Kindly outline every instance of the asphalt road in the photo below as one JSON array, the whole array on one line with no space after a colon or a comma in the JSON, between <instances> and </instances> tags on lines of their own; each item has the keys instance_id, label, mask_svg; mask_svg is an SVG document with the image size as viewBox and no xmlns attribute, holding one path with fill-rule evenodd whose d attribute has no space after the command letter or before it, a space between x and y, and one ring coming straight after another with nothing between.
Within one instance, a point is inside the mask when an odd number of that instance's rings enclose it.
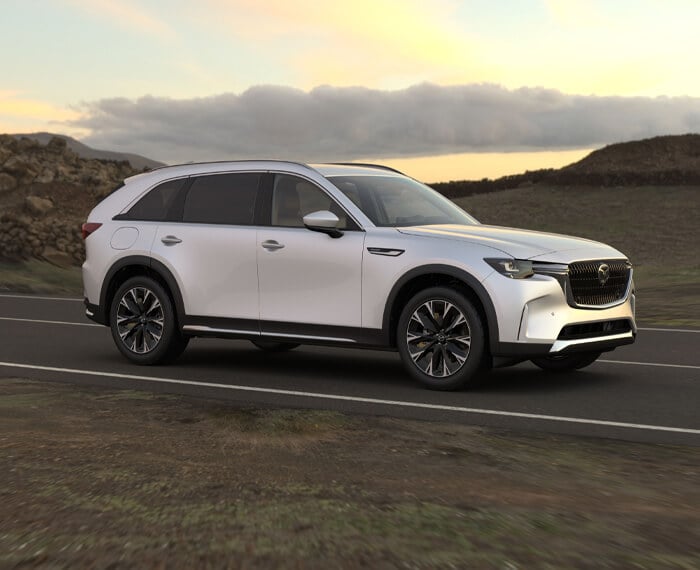
<instances>
[{"instance_id":1,"label":"asphalt road","mask_svg":"<svg viewBox=\"0 0 700 570\"><path fill-rule=\"evenodd\" d=\"M313 347L301 347L291 352L273 355L262 352L246 341L195 339L175 365L160 367L138 367L127 362L114 347L109 330L85 319L81 301L38 297L0 295L0 377L15 377L194 395L246 404L331 409L345 412L448 421L515 430L542 431L640 441L700 445L700 330L641 329L636 344L619 348L586 369L563 376L547 374L528 363L492 372L488 384L476 390L448 393L428 391L413 382L404 372L396 353Z\"/></svg>"}]
</instances>

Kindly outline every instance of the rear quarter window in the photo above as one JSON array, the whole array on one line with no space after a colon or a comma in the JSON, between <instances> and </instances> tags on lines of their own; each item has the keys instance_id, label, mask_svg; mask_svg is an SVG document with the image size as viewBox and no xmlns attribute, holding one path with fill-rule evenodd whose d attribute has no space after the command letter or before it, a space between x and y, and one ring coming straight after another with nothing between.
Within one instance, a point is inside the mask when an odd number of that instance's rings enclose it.
<instances>
[{"instance_id":1,"label":"rear quarter window","mask_svg":"<svg viewBox=\"0 0 700 570\"><path fill-rule=\"evenodd\" d=\"M144 196L124 214L115 217L115 219L126 220L153 221L161 221L168 220L177 195L188 179L184 179L170 180L162 183L156 186Z\"/></svg>"}]
</instances>

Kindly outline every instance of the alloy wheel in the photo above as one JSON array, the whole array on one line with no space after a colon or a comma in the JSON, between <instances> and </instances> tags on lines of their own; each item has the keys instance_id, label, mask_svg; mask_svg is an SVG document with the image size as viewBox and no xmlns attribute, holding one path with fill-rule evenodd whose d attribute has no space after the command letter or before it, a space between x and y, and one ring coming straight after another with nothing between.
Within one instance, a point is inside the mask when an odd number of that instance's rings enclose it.
<instances>
[{"instance_id":1,"label":"alloy wheel","mask_svg":"<svg viewBox=\"0 0 700 570\"><path fill-rule=\"evenodd\" d=\"M165 318L163 308L160 301L153 291L145 287L135 287L126 291L119 303L116 317L117 331L122 342L127 349L137 354L145 354L154 350L158 345L163 335Z\"/></svg>"},{"instance_id":2,"label":"alloy wheel","mask_svg":"<svg viewBox=\"0 0 700 570\"><path fill-rule=\"evenodd\" d=\"M469 356L471 345L471 333L468 321L462 311L447 300L431 299L421 304L410 317L406 333L408 352L414 364L424 373L432 377L441 378L454 375L463 367Z\"/></svg>"}]
</instances>

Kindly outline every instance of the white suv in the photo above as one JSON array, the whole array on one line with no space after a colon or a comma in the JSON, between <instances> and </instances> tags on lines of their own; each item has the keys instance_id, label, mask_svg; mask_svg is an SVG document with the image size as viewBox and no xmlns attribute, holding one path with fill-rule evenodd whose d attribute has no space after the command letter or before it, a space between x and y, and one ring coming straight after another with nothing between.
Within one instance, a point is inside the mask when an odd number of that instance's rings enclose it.
<instances>
[{"instance_id":1,"label":"white suv","mask_svg":"<svg viewBox=\"0 0 700 570\"><path fill-rule=\"evenodd\" d=\"M134 176L94 208L83 228L87 252L83 273L87 317L110 327L118 350L136 364L154 364L170 361L183 352L190 338L210 336L248 339L265 351L289 350L303 343L398 350L408 373L432 389L454 389L480 382L485 368L531 360L545 370L572 370L589 365L603 352L634 341L636 331L631 264L622 253L606 245L584 239L481 224L439 193L387 167L356 164L309 165L276 160L175 165Z\"/></svg>"}]
</instances>

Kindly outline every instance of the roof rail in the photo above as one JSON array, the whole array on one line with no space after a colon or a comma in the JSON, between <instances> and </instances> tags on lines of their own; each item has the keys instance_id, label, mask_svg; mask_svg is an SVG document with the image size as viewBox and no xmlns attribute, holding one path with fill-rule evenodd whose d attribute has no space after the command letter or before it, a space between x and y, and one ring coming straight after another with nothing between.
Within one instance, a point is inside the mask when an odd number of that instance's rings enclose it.
<instances>
[{"instance_id":1,"label":"roof rail","mask_svg":"<svg viewBox=\"0 0 700 570\"><path fill-rule=\"evenodd\" d=\"M406 176L403 172L391 167L384 165L369 163L343 162L336 162L332 163L327 163L327 164L343 166L354 166L372 168L380 169L397 173Z\"/></svg>"},{"instance_id":2,"label":"roof rail","mask_svg":"<svg viewBox=\"0 0 700 570\"><path fill-rule=\"evenodd\" d=\"M289 160L273 159L236 159L234 160L200 161L191 161L183 163L164 165L148 170L148 173L162 169L180 166L202 165L213 164L235 163L254 162L273 162L297 165L311 170L315 170L306 163Z\"/></svg>"}]
</instances>

